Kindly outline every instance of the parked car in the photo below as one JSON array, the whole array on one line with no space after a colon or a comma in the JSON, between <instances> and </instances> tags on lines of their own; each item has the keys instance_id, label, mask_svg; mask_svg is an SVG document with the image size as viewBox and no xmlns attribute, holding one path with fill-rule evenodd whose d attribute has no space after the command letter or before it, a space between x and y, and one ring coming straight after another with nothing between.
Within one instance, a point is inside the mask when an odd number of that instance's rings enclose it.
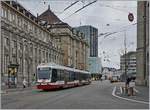
<instances>
[{"instance_id":1,"label":"parked car","mask_svg":"<svg viewBox=\"0 0 150 110\"><path fill-rule=\"evenodd\" d=\"M101 80L105 80L106 79L104 75L103 77L102 75Z\"/></svg>"},{"instance_id":2,"label":"parked car","mask_svg":"<svg viewBox=\"0 0 150 110\"><path fill-rule=\"evenodd\" d=\"M113 82L118 82L119 81L119 77L117 76L112 76L110 80L111 84Z\"/></svg>"}]
</instances>

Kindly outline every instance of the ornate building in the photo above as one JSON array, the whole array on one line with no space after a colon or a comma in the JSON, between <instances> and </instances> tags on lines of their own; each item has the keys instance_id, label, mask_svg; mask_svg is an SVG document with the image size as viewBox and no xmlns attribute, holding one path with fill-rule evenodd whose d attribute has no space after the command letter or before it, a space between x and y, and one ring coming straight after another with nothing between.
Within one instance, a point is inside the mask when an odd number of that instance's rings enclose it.
<instances>
[{"instance_id":1,"label":"ornate building","mask_svg":"<svg viewBox=\"0 0 150 110\"><path fill-rule=\"evenodd\" d=\"M63 62L65 66L67 66L79 69L86 70L87 70L87 58L88 56L86 55L88 50L88 44L85 38L84 34L78 31L77 31L70 26L66 23L62 22L50 9L50 6L47 10L40 15L39 14L38 19L42 22L47 26L49 31L54 35L55 35L55 39L56 39L58 44L62 47L62 49L64 52L64 60Z\"/></svg>"},{"instance_id":2,"label":"ornate building","mask_svg":"<svg viewBox=\"0 0 150 110\"><path fill-rule=\"evenodd\" d=\"M12 64L18 65L18 71L16 75L14 80L17 85L22 85L22 82L24 78L29 82L30 85L33 80L34 80L36 71L36 66L41 63L52 62L63 65L63 52L60 47L57 43L54 35L43 26L41 26L41 25L37 18L28 11L22 6L18 3L14 1L1 1L1 28L0 49L0 57L1 61L0 66L0 71L1 75L2 85L8 84L8 82L12 81L11 77L8 77L8 66Z\"/></svg>"}]
</instances>

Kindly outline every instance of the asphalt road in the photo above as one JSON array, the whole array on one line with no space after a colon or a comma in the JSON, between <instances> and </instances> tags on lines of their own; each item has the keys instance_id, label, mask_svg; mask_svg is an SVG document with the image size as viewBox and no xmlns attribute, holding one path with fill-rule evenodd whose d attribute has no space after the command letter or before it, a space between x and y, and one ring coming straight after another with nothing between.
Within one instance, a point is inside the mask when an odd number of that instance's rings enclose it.
<instances>
[{"instance_id":1,"label":"asphalt road","mask_svg":"<svg viewBox=\"0 0 150 110\"><path fill-rule=\"evenodd\" d=\"M112 84L108 81L102 81L104 82L97 81L93 81L92 84L80 87L73 88L55 91L48 91L48 92L37 90L30 90L22 92L17 92L5 94L2 94L1 98L2 102L2 108L5 109L10 109L8 108L15 109L148 109L148 104L142 104L134 102L132 102L117 98L113 96L112 97L112 93L114 86L116 86L120 83L114 83Z\"/></svg>"}]
</instances>

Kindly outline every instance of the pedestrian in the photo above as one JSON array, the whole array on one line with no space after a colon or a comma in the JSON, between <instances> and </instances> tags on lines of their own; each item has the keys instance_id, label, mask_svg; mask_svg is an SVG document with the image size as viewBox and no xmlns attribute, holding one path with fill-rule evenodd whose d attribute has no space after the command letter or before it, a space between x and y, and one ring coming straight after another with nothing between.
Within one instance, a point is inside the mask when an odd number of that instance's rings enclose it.
<instances>
[{"instance_id":1,"label":"pedestrian","mask_svg":"<svg viewBox=\"0 0 150 110\"><path fill-rule=\"evenodd\" d=\"M131 80L133 79L129 77L126 79L126 87L128 88Z\"/></svg>"},{"instance_id":2,"label":"pedestrian","mask_svg":"<svg viewBox=\"0 0 150 110\"><path fill-rule=\"evenodd\" d=\"M25 78L24 77L23 84L23 88L26 88L26 83L27 83Z\"/></svg>"},{"instance_id":3,"label":"pedestrian","mask_svg":"<svg viewBox=\"0 0 150 110\"><path fill-rule=\"evenodd\" d=\"M35 83L36 77L35 79L35 74L33 74L32 81L33 86Z\"/></svg>"},{"instance_id":4,"label":"pedestrian","mask_svg":"<svg viewBox=\"0 0 150 110\"><path fill-rule=\"evenodd\" d=\"M101 76L100 80L102 83L103 80Z\"/></svg>"}]
</instances>

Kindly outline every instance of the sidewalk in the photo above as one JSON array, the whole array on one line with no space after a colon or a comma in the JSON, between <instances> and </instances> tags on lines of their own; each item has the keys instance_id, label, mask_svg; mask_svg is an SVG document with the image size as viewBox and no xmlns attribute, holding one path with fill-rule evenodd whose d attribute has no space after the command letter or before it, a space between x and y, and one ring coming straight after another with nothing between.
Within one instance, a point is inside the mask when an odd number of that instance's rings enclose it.
<instances>
[{"instance_id":1,"label":"sidewalk","mask_svg":"<svg viewBox=\"0 0 150 110\"><path fill-rule=\"evenodd\" d=\"M136 100L141 101L149 102L149 87L143 86L138 86L135 85L134 89L135 87L134 93L135 91L135 95L131 96L127 96L129 95L123 93L118 96L120 96L125 98L132 99Z\"/></svg>"},{"instance_id":2,"label":"sidewalk","mask_svg":"<svg viewBox=\"0 0 150 110\"><path fill-rule=\"evenodd\" d=\"M141 86L135 86L135 89L139 91L137 92L136 93L134 98L133 96L133 99L138 100L149 102L149 87Z\"/></svg>"},{"instance_id":3,"label":"sidewalk","mask_svg":"<svg viewBox=\"0 0 150 110\"><path fill-rule=\"evenodd\" d=\"M31 90L35 88L35 84L34 86L32 86L24 88L22 86L18 86L15 88L2 87L0 93L3 94L10 93L11 92L15 92L22 91Z\"/></svg>"}]
</instances>

